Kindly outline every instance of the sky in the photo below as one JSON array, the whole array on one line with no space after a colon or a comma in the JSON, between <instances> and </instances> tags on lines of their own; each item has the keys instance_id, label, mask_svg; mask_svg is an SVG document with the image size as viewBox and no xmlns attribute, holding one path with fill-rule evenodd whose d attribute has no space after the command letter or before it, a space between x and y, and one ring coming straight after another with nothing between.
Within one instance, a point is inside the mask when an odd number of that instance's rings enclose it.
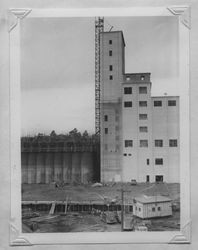
<instances>
[{"instance_id":1,"label":"sky","mask_svg":"<svg viewBox=\"0 0 198 250\"><path fill-rule=\"evenodd\" d=\"M21 31L21 119L22 135L31 135L39 133L49 134L53 129L58 133L66 133L76 127L80 132L86 130L93 134L95 127L95 78L94 74L95 68L94 59L95 55L94 44L95 35L94 30L94 18L90 17L74 18L28 18L22 20ZM171 16L169 17L105 17L105 31L109 31L110 27L113 26L113 31L122 30L123 32L126 45L125 50L125 73L151 72L152 92L152 96L168 94L169 95L178 95L178 26L177 19Z\"/></svg>"}]
</instances>

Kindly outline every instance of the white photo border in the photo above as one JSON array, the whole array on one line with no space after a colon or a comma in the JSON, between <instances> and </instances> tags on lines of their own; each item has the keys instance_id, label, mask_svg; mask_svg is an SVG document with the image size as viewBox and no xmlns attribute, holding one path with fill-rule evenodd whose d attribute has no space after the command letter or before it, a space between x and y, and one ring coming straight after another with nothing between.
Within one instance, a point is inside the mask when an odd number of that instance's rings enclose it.
<instances>
[{"instance_id":1,"label":"white photo border","mask_svg":"<svg viewBox=\"0 0 198 250\"><path fill-rule=\"evenodd\" d=\"M190 7L179 5L178 6L158 7L111 8L67 9L33 9L21 8L8 10L8 29L10 40L10 123L10 157L11 179L11 196L10 241L10 245L24 245L47 244L94 244L151 243L190 243L191 235L190 204L190 140L189 95L190 82L189 77L189 44L190 22ZM180 87L179 91L180 101L180 167L181 213L180 221L181 225L181 231L151 232L120 232L62 233L22 233L21 208L21 181L20 132L21 128L20 103L21 102L20 74L21 70L20 65L20 28L21 20L25 18L37 18L46 17L50 18L57 17L83 17L100 16L174 16L178 19L179 29L179 73Z\"/></svg>"}]
</instances>

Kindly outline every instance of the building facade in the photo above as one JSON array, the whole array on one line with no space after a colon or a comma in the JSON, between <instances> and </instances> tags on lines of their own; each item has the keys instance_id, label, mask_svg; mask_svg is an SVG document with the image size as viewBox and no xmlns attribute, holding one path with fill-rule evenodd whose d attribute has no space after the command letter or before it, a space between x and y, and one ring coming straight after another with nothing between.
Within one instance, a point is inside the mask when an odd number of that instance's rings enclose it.
<instances>
[{"instance_id":1,"label":"building facade","mask_svg":"<svg viewBox=\"0 0 198 250\"><path fill-rule=\"evenodd\" d=\"M100 130L101 138L101 181L105 182L112 181L122 181L126 182L134 179L139 182L153 182L157 181L172 182L179 182L179 96L151 96L151 86L150 73L135 73L131 74L125 73L125 63L124 54L125 42L121 31L114 32L105 32L101 33L101 126Z\"/></svg>"}]
</instances>

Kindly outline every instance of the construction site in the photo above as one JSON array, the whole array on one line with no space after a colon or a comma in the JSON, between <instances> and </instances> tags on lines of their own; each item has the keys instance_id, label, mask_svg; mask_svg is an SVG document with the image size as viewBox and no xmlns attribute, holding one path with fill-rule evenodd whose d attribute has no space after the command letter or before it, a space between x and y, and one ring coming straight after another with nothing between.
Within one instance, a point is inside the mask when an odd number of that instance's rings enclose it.
<instances>
[{"instance_id":1,"label":"construction site","mask_svg":"<svg viewBox=\"0 0 198 250\"><path fill-rule=\"evenodd\" d=\"M104 18L98 16L95 20L95 134L89 135L86 130L82 135L76 128L67 134L57 135L53 130L50 135L25 136L21 138L21 168L22 190L22 231L28 233L67 232L103 232L126 231L175 231L180 230L180 199L179 168L179 96L151 96L151 82L150 73L125 73L124 49L125 43L122 31L104 30Z\"/></svg>"}]
</instances>

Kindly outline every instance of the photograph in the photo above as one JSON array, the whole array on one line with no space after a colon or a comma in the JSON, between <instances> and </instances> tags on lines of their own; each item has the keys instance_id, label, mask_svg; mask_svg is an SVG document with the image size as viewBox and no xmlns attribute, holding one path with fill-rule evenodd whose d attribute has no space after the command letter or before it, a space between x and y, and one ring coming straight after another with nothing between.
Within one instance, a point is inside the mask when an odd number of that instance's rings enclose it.
<instances>
[{"instance_id":1,"label":"photograph","mask_svg":"<svg viewBox=\"0 0 198 250\"><path fill-rule=\"evenodd\" d=\"M139 232L180 231L181 216L180 212L181 196L181 161L180 134L181 130L180 65L180 38L178 17L174 15L164 16L104 16L87 16L23 18L20 22L20 124L21 190L21 217L22 233L34 234L40 233L113 232Z\"/></svg>"}]
</instances>

